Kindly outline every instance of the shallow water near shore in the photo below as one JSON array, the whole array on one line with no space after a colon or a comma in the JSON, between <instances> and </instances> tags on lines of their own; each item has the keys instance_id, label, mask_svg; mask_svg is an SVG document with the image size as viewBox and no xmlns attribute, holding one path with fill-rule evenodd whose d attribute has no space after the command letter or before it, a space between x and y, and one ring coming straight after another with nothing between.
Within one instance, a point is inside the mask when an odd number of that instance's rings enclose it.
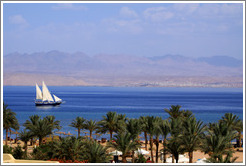
<instances>
[{"instance_id":1,"label":"shallow water near shore","mask_svg":"<svg viewBox=\"0 0 246 166\"><path fill-rule=\"evenodd\" d=\"M114 111L120 114L125 114L129 118L138 118L141 116L159 116L164 119L168 118L168 114L164 112L164 108L170 108L171 105L182 105L181 109L191 110L197 119L201 120L205 123L218 121L225 113L233 113L243 120L243 88L162 88L140 87L70 87L48 86L49 90L57 96L66 102L58 106L50 106L36 107L34 102L35 96L35 86L3 86L3 99L4 101L12 111L16 112L16 116L21 126L31 115L37 114L43 117L49 115L54 115L56 119L61 121L62 131L77 134L76 129L68 126L78 115L86 119L101 120L103 115L110 111ZM101 136L108 138L108 135ZM23 125L20 129L24 129ZM5 134L3 136L5 139Z\"/></svg>"}]
</instances>

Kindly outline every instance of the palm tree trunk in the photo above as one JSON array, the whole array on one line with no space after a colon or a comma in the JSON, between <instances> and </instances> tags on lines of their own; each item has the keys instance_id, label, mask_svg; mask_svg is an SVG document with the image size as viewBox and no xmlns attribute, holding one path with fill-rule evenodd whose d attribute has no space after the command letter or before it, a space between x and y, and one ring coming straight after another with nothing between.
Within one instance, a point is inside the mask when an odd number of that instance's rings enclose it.
<instances>
[{"instance_id":1,"label":"palm tree trunk","mask_svg":"<svg viewBox=\"0 0 246 166\"><path fill-rule=\"evenodd\" d=\"M90 131L90 138L92 141L92 131Z\"/></svg>"},{"instance_id":2,"label":"palm tree trunk","mask_svg":"<svg viewBox=\"0 0 246 166\"><path fill-rule=\"evenodd\" d=\"M25 159L27 156L27 141L25 141L25 146L24 144L25 150Z\"/></svg>"},{"instance_id":3,"label":"palm tree trunk","mask_svg":"<svg viewBox=\"0 0 246 166\"><path fill-rule=\"evenodd\" d=\"M166 139L165 137L163 142L164 156L164 163L166 163L166 145L165 147L166 143Z\"/></svg>"},{"instance_id":4,"label":"palm tree trunk","mask_svg":"<svg viewBox=\"0 0 246 166\"><path fill-rule=\"evenodd\" d=\"M177 156L176 161L176 163L178 163L178 159L179 160Z\"/></svg>"},{"instance_id":5,"label":"palm tree trunk","mask_svg":"<svg viewBox=\"0 0 246 166\"><path fill-rule=\"evenodd\" d=\"M159 155L158 157L159 144L159 137L156 137L156 163L158 163L158 159Z\"/></svg>"},{"instance_id":6,"label":"palm tree trunk","mask_svg":"<svg viewBox=\"0 0 246 166\"><path fill-rule=\"evenodd\" d=\"M153 136L150 136L150 144L151 154L151 158L152 162L154 162L153 155Z\"/></svg>"},{"instance_id":7,"label":"palm tree trunk","mask_svg":"<svg viewBox=\"0 0 246 166\"><path fill-rule=\"evenodd\" d=\"M128 162L126 160L126 155L124 155L126 154L122 155L122 162L124 163Z\"/></svg>"},{"instance_id":8,"label":"palm tree trunk","mask_svg":"<svg viewBox=\"0 0 246 166\"><path fill-rule=\"evenodd\" d=\"M135 159L134 155L135 153L133 149L132 151L132 163L134 163L134 159Z\"/></svg>"},{"instance_id":9,"label":"palm tree trunk","mask_svg":"<svg viewBox=\"0 0 246 166\"><path fill-rule=\"evenodd\" d=\"M80 129L78 127L78 138L80 135Z\"/></svg>"},{"instance_id":10,"label":"palm tree trunk","mask_svg":"<svg viewBox=\"0 0 246 166\"><path fill-rule=\"evenodd\" d=\"M192 163L193 161L193 152L189 152L189 163Z\"/></svg>"},{"instance_id":11,"label":"palm tree trunk","mask_svg":"<svg viewBox=\"0 0 246 166\"><path fill-rule=\"evenodd\" d=\"M145 141L145 149L147 152L147 144L148 142L147 137L147 133L148 132L144 131Z\"/></svg>"},{"instance_id":12,"label":"palm tree trunk","mask_svg":"<svg viewBox=\"0 0 246 166\"><path fill-rule=\"evenodd\" d=\"M241 142L241 132L238 132L239 136L239 145L237 146L242 147Z\"/></svg>"},{"instance_id":13,"label":"palm tree trunk","mask_svg":"<svg viewBox=\"0 0 246 166\"><path fill-rule=\"evenodd\" d=\"M15 143L17 143L17 133L16 136Z\"/></svg>"},{"instance_id":14,"label":"palm tree trunk","mask_svg":"<svg viewBox=\"0 0 246 166\"><path fill-rule=\"evenodd\" d=\"M113 131L110 131L110 142L112 139L112 135Z\"/></svg>"},{"instance_id":15,"label":"palm tree trunk","mask_svg":"<svg viewBox=\"0 0 246 166\"><path fill-rule=\"evenodd\" d=\"M7 147L8 143L8 129L6 129L6 139L5 144Z\"/></svg>"},{"instance_id":16,"label":"palm tree trunk","mask_svg":"<svg viewBox=\"0 0 246 166\"><path fill-rule=\"evenodd\" d=\"M31 138L30 142L30 146L34 145L33 144L33 138Z\"/></svg>"},{"instance_id":17,"label":"palm tree trunk","mask_svg":"<svg viewBox=\"0 0 246 166\"><path fill-rule=\"evenodd\" d=\"M42 143L42 137L39 137L39 147Z\"/></svg>"}]
</instances>

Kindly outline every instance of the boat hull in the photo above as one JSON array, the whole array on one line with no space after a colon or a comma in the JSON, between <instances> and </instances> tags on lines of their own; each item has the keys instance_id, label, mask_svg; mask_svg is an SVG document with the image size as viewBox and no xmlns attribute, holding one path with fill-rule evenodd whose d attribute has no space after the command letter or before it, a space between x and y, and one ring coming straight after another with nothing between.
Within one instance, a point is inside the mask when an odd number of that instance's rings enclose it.
<instances>
[{"instance_id":1,"label":"boat hull","mask_svg":"<svg viewBox=\"0 0 246 166\"><path fill-rule=\"evenodd\" d=\"M60 103L62 102L50 103L44 103L38 102L40 103L35 103L36 106L54 106L62 104Z\"/></svg>"}]
</instances>

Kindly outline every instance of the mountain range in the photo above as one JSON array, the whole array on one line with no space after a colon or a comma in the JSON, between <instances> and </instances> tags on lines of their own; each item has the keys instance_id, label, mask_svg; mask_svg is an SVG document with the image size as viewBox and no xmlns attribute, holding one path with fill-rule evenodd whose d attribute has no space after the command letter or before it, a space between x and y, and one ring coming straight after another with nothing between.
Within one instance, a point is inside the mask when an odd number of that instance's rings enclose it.
<instances>
[{"instance_id":1,"label":"mountain range","mask_svg":"<svg viewBox=\"0 0 246 166\"><path fill-rule=\"evenodd\" d=\"M44 79L48 85L91 86L197 86L230 87L241 87L243 80L243 61L227 56L218 56L195 58L186 57L181 55L171 55L143 57L139 56L106 54L99 54L92 56L87 55L83 52L67 53L54 50L49 52L39 52L28 54L13 53L3 56L4 85L32 85Z\"/></svg>"}]
</instances>

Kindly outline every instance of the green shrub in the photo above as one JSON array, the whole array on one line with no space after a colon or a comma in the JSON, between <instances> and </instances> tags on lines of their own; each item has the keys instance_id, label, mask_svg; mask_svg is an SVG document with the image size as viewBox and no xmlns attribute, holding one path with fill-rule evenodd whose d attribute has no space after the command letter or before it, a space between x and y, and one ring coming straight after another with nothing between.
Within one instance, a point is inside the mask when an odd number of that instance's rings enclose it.
<instances>
[{"instance_id":1,"label":"green shrub","mask_svg":"<svg viewBox=\"0 0 246 166\"><path fill-rule=\"evenodd\" d=\"M23 159L25 154L23 150L22 151L22 147L18 145L13 151L13 157L16 159Z\"/></svg>"},{"instance_id":2,"label":"green shrub","mask_svg":"<svg viewBox=\"0 0 246 166\"><path fill-rule=\"evenodd\" d=\"M54 149L54 143L50 142L52 143L49 143L45 145L40 145L40 146L33 149L32 158L36 160L48 160L52 158L53 157Z\"/></svg>"},{"instance_id":3,"label":"green shrub","mask_svg":"<svg viewBox=\"0 0 246 166\"><path fill-rule=\"evenodd\" d=\"M13 148L7 145L3 145L3 153L7 153L12 154L13 152Z\"/></svg>"},{"instance_id":4,"label":"green shrub","mask_svg":"<svg viewBox=\"0 0 246 166\"><path fill-rule=\"evenodd\" d=\"M146 163L147 160L145 159L144 155L140 154L139 153L138 158L135 159L135 163Z\"/></svg>"}]
</instances>

